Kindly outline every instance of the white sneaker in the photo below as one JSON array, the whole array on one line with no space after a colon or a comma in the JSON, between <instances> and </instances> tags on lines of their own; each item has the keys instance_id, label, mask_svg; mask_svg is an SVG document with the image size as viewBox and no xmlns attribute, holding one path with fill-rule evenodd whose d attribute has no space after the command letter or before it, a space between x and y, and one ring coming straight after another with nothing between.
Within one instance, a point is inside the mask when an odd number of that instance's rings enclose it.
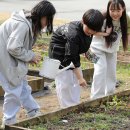
<instances>
[{"instance_id":1,"label":"white sneaker","mask_svg":"<svg viewBox=\"0 0 130 130\"><path fill-rule=\"evenodd\" d=\"M6 128L5 127L5 125L3 121L0 127L2 129Z\"/></svg>"},{"instance_id":2,"label":"white sneaker","mask_svg":"<svg viewBox=\"0 0 130 130\"><path fill-rule=\"evenodd\" d=\"M39 111L37 111L35 115L35 116L32 117L37 117L43 114Z\"/></svg>"},{"instance_id":3,"label":"white sneaker","mask_svg":"<svg viewBox=\"0 0 130 130\"><path fill-rule=\"evenodd\" d=\"M10 120L5 123L4 119L3 121L2 119L2 123L0 127L0 128L5 129L5 125L11 125L16 123L16 121L14 120Z\"/></svg>"}]
</instances>

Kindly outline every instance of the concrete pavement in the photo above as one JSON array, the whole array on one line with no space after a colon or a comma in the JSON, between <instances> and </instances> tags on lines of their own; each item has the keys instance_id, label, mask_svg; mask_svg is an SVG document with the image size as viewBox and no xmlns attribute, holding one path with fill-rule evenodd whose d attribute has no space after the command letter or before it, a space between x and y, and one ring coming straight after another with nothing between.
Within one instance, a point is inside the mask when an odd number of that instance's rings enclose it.
<instances>
[{"instance_id":1,"label":"concrete pavement","mask_svg":"<svg viewBox=\"0 0 130 130\"><path fill-rule=\"evenodd\" d=\"M92 8L99 9L103 10L101 9L106 9L108 1L109 0L49 0L53 3L57 10L56 18L59 18L73 20L80 20L83 14L86 10ZM12 12L16 10L27 9L29 10L30 9L37 3L41 0L0 0L0 11L5 12ZM127 9L130 10L130 0L125 0L126 6L127 4Z\"/></svg>"}]
</instances>

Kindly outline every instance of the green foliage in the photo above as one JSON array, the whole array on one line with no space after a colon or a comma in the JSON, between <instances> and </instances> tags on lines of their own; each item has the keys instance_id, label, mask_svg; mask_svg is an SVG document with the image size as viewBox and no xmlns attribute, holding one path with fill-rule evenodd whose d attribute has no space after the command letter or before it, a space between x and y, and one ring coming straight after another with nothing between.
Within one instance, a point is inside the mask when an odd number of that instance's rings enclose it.
<instances>
[{"instance_id":1,"label":"green foliage","mask_svg":"<svg viewBox=\"0 0 130 130\"><path fill-rule=\"evenodd\" d=\"M113 97L111 103L110 101L106 103L106 110L111 109L119 110L120 109L125 109L127 105L127 104L122 98L118 99L120 98L117 98L117 96L115 96Z\"/></svg>"},{"instance_id":2,"label":"green foliage","mask_svg":"<svg viewBox=\"0 0 130 130\"><path fill-rule=\"evenodd\" d=\"M47 35L46 33L42 33L42 35L38 36L36 43L37 44L43 45L44 44L49 45L51 38L52 35Z\"/></svg>"}]
</instances>

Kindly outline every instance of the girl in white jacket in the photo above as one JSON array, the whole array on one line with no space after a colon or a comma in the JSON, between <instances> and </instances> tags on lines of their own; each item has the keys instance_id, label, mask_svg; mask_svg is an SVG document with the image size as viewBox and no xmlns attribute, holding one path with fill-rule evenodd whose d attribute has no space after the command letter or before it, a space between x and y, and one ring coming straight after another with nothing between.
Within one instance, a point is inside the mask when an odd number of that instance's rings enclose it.
<instances>
[{"instance_id":1,"label":"girl in white jacket","mask_svg":"<svg viewBox=\"0 0 130 130\"><path fill-rule=\"evenodd\" d=\"M102 28L102 31L106 32L107 28L106 30L107 27L112 28L112 30L108 36L94 36L91 45L91 51L99 58L98 62L94 64L94 70L93 81L91 91L91 98L94 99L102 97L114 93L116 84L116 70L117 56L117 52L119 49L119 45L121 38L124 50L128 49L127 48L128 43L127 32L128 34L127 27L127 23L126 8L125 4L123 0L110 0L108 3L106 15L106 17L104 21L104 24Z\"/></svg>"},{"instance_id":2,"label":"girl in white jacket","mask_svg":"<svg viewBox=\"0 0 130 130\"><path fill-rule=\"evenodd\" d=\"M35 63L37 64L41 58L41 56L35 54L32 50L32 46L33 46L38 34L40 33L43 28L47 26L47 33L51 33L53 29L52 21L53 23L53 17L56 11L55 10L54 6L49 2L45 0L44 0L40 2L29 12L30 11L21 10L23 11L13 13L11 17L3 23L0 27L0 79L2 86L2 87L5 92L4 98L3 113L3 127L6 123L6 125L10 125L16 123L16 114L20 109L22 105L27 111L28 116L31 117L36 115L39 110L39 106L32 96L31 93L31 88L28 84L26 77L26 76L28 69L28 63Z\"/></svg>"}]
</instances>

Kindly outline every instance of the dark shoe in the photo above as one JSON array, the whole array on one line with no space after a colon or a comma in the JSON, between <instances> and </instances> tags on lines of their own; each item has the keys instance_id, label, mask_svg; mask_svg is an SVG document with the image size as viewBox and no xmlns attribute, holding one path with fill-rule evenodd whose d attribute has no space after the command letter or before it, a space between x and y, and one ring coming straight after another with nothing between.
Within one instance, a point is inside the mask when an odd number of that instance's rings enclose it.
<instances>
[{"instance_id":1,"label":"dark shoe","mask_svg":"<svg viewBox=\"0 0 130 130\"><path fill-rule=\"evenodd\" d=\"M118 88L123 82L119 80L117 80L116 83L116 88Z\"/></svg>"},{"instance_id":2,"label":"dark shoe","mask_svg":"<svg viewBox=\"0 0 130 130\"><path fill-rule=\"evenodd\" d=\"M44 86L43 90L49 90L49 86Z\"/></svg>"}]
</instances>

